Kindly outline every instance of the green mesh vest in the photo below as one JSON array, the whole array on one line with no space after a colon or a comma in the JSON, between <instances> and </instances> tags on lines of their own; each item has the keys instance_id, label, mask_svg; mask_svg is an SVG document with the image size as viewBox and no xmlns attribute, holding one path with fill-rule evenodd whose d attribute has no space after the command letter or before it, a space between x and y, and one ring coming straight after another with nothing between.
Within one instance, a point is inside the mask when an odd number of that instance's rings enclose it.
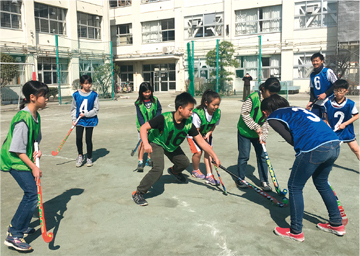
<instances>
[{"instance_id":1,"label":"green mesh vest","mask_svg":"<svg viewBox=\"0 0 360 256\"><path fill-rule=\"evenodd\" d=\"M213 113L212 118L210 122L207 121L206 118L205 110L203 109L194 109L193 112L197 114L199 117L201 121L201 125L199 129L200 134L203 136L207 134L216 124L220 118L221 114L221 113L220 109L218 109Z\"/></svg>"},{"instance_id":2,"label":"green mesh vest","mask_svg":"<svg viewBox=\"0 0 360 256\"><path fill-rule=\"evenodd\" d=\"M165 151L171 152L175 151L179 146L183 142L192 126L192 119L191 117L185 121L185 125L182 130L178 130L175 126L172 112L167 112L162 114L164 117L164 129L161 134L158 129L154 129L152 133L148 137L149 142L152 142L158 145L163 147Z\"/></svg>"},{"instance_id":3,"label":"green mesh vest","mask_svg":"<svg viewBox=\"0 0 360 256\"><path fill-rule=\"evenodd\" d=\"M1 149L1 156L0 169L3 171L10 171L10 169L13 169L21 171L30 171L31 169L19 158L17 154L9 151L9 150L13 136L13 133L15 125L20 122L25 122L29 130L28 135L28 141L26 149L26 154L29 158L29 159L33 160L34 142L38 137L40 129L40 116L37 112L38 119L38 123L35 122L33 118L31 113L27 111L19 111L13 118L10 127L9 131Z\"/></svg>"},{"instance_id":4,"label":"green mesh vest","mask_svg":"<svg viewBox=\"0 0 360 256\"><path fill-rule=\"evenodd\" d=\"M148 110L146 107L144 103L143 103L139 105L139 101L136 102L136 105L138 105L141 113L144 119L145 123L155 117L157 109L157 98L154 96L153 96L155 101L154 103L152 102L151 106ZM137 119L137 123L136 121L137 129L139 132L140 130L140 124L138 118Z\"/></svg>"},{"instance_id":5,"label":"green mesh vest","mask_svg":"<svg viewBox=\"0 0 360 256\"><path fill-rule=\"evenodd\" d=\"M261 100L260 93L261 92L257 91L249 95L250 100L251 98L252 104L252 108L250 114L251 118L253 118L255 122L261 126L262 126L265 121L265 118L261 111ZM257 138L259 137L256 131L250 129L245 123L241 115L238 122L237 127L241 135L245 137L252 138Z\"/></svg>"}]
</instances>

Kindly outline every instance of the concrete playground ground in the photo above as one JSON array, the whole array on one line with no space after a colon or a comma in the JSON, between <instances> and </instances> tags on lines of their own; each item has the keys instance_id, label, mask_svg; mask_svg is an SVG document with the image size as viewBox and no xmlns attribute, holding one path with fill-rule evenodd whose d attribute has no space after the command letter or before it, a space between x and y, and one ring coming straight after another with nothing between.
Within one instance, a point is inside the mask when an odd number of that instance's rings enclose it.
<instances>
[{"instance_id":1,"label":"concrete playground ground","mask_svg":"<svg viewBox=\"0 0 360 256\"><path fill-rule=\"evenodd\" d=\"M304 189L305 208L303 226L305 241L301 243L277 236L272 232L276 226L289 227L290 219L289 207L280 208L250 189L241 190L237 188L231 176L219 169L228 196L223 195L221 187L213 187L191 176L192 164L184 172L189 179L189 184L179 184L165 171L162 177L145 196L149 206L139 207L131 200L131 195L144 175L150 170L146 166L143 173L136 172L137 156L129 156L138 140L135 124L136 117L134 104L137 94L132 92L129 99L120 98L116 101L100 101L99 124L93 131L93 167L75 168L76 148L74 131L69 137L58 156L52 156L51 151L56 149L71 127L70 104L59 104L50 101L47 108L41 111L43 140L40 145L43 154L40 163L43 174L42 183L43 199L47 230L54 233L54 240L48 244L42 240L37 209L29 226L36 228L36 233L24 239L34 248L32 255L50 256L55 255L77 256L88 255L134 255L138 256L179 255L217 255L221 256L244 255L359 255L359 162L346 144L342 144L340 155L331 173L329 180L336 192L349 219L345 236L341 237L318 230L315 224L328 221L326 208L311 179L307 183ZM222 162L232 173L237 173L237 124L242 104L241 97L237 96L223 98L220 107L222 111L221 122L214 132L214 150ZM17 251L8 248L3 243L9 223L23 195L22 191L10 174L1 172L1 255L18 255ZM267 150L281 188L287 188L287 182L294 159L295 151L277 134L271 129L267 142ZM1 142L5 139L12 118L16 112L16 105L1 107ZM252 148L246 176L249 182L259 185L255 154ZM163 112L174 110L175 94L156 94L162 104ZM289 95L291 105L304 107L308 101L309 96L305 94ZM189 145L185 140L181 147L191 161ZM356 135L359 139L359 121L355 121ZM350 96L357 104L360 109L358 96ZM166 168L172 165L166 158L165 163ZM275 192L270 192L273 197L281 199ZM202 163L201 170L206 171Z\"/></svg>"}]
</instances>

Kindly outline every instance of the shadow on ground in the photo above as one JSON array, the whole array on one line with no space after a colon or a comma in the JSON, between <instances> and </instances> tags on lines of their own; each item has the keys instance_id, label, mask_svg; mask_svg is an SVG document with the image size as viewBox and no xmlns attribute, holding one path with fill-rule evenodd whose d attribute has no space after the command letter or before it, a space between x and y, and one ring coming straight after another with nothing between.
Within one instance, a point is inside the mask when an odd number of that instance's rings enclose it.
<instances>
[{"instance_id":1,"label":"shadow on ground","mask_svg":"<svg viewBox=\"0 0 360 256\"><path fill-rule=\"evenodd\" d=\"M60 223L63 218L64 213L67 209L67 204L71 199L72 196L76 196L82 194L84 191L84 189L78 188L73 188L66 191L62 194L48 201L43 204L45 215L46 230L50 230L53 229L53 240L49 244L49 250L58 250L60 247L60 245L54 245L58 229L59 229ZM41 234L41 230L40 228L32 235L27 237L26 240L29 243L39 238L42 239ZM29 227L35 227L40 225L39 220L38 219L30 223ZM37 209L34 213L34 217L39 217Z\"/></svg>"}]
</instances>

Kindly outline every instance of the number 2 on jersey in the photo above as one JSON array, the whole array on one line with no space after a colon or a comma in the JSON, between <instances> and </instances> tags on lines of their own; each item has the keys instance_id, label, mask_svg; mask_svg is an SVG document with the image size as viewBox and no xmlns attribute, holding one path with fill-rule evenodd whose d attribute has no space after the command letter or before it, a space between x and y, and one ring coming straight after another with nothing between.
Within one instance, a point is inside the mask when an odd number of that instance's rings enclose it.
<instances>
[{"instance_id":1,"label":"number 2 on jersey","mask_svg":"<svg viewBox=\"0 0 360 256\"><path fill-rule=\"evenodd\" d=\"M339 117L339 120L334 127L334 131L336 131L340 128L339 127L342 123L345 117L345 114L343 112L339 111L338 111L334 113L334 118L335 118Z\"/></svg>"},{"instance_id":2,"label":"number 2 on jersey","mask_svg":"<svg viewBox=\"0 0 360 256\"><path fill-rule=\"evenodd\" d=\"M301 110L302 111L306 114L310 116L307 116L307 118L315 122L319 122L321 119L313 113L307 110L306 109L293 107L292 109L293 111L297 111Z\"/></svg>"}]
</instances>

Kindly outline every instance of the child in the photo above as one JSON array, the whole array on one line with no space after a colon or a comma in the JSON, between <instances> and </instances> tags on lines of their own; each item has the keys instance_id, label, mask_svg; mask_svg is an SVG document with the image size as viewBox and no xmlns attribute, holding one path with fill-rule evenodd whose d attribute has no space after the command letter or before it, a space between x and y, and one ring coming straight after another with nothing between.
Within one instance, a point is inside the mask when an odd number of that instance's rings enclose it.
<instances>
[{"instance_id":1,"label":"child","mask_svg":"<svg viewBox=\"0 0 360 256\"><path fill-rule=\"evenodd\" d=\"M163 173L164 165L164 156L165 154L174 165L167 170L169 174L174 176L180 183L187 183L187 179L181 172L189 166L190 162L180 147L187 134L193 137L196 142L205 152L209 154L219 167L220 162L210 145L206 143L193 124L191 116L196 101L189 93L184 92L176 96L175 103L176 112L167 112L160 115L147 122L141 126L140 131L141 140L143 141L144 149L146 153L152 153L152 168L144 177L137 188L137 190L133 192L132 197L135 203L139 205L144 206L148 204L143 195L159 180ZM154 129L148 138L147 134L150 129Z\"/></svg>"},{"instance_id":2,"label":"child","mask_svg":"<svg viewBox=\"0 0 360 256\"><path fill-rule=\"evenodd\" d=\"M328 177L333 165L339 154L340 150L340 141L336 135L326 123L319 117L313 113L305 109L296 107L289 107L289 103L283 98L278 95L272 95L268 98L263 100L261 107L262 111L267 118L269 125L285 139L289 144L293 145L296 152L296 158L291 171L288 183L291 223L290 228L286 228L276 227L274 231L277 235L299 241L304 241L304 236L302 230L302 222L304 209L303 194L303 189L308 179L312 177L314 185L320 194L327 208L330 220L325 224L321 223L317 224L318 228L324 231L333 233L337 235L342 236L346 233L344 225L342 225L342 218L337 203L337 199L328 183Z\"/></svg>"},{"instance_id":3,"label":"child","mask_svg":"<svg viewBox=\"0 0 360 256\"><path fill-rule=\"evenodd\" d=\"M25 97L19 111L12 119L9 131L1 149L1 156L0 169L5 172L9 172L14 178L24 192L24 195L21 201L8 229L8 235L4 243L6 245L20 251L28 251L32 250L31 246L25 242L24 238L27 234L34 233L34 229L28 227L38 202L37 191L37 184L42 174L41 170L34 164L36 156L40 158L42 154L40 150L38 152L34 151L34 141L41 141L41 133L40 129L41 123L40 115L37 111L46 107L47 101L47 94L49 90L47 85L38 81L30 81L24 84L22 91ZM29 103L26 108L25 103Z\"/></svg>"},{"instance_id":4,"label":"child","mask_svg":"<svg viewBox=\"0 0 360 256\"><path fill-rule=\"evenodd\" d=\"M161 114L162 109L159 101L153 94L153 88L148 82L144 82L140 84L139 91L139 96L135 103L137 115L137 130L139 134L139 140L140 138L140 128L144 123ZM143 171L143 156L144 152L143 143L141 142L139 146L138 153L138 165L137 169L139 173ZM150 166L151 164L150 155L149 154L145 165Z\"/></svg>"},{"instance_id":5,"label":"child","mask_svg":"<svg viewBox=\"0 0 360 256\"><path fill-rule=\"evenodd\" d=\"M334 82L334 91L335 97L325 103L325 115L326 121L335 132L341 140L348 144L350 148L355 154L360 161L359 147L356 141L353 124L353 122L359 118L359 114L354 101L346 98L345 95L348 91L349 85L346 80L341 79Z\"/></svg>"},{"instance_id":6,"label":"child","mask_svg":"<svg viewBox=\"0 0 360 256\"><path fill-rule=\"evenodd\" d=\"M220 98L219 94L209 89L204 92L202 96L201 103L193 112L192 117L193 123L205 141L212 147L212 134L216 126L219 124L220 120L221 112L219 108L220 102ZM219 185L219 181L215 179L212 173L212 167L211 160L208 154L204 152L204 161L206 168L207 173L206 178L203 174L199 169L200 160L202 153L202 149L197 144L191 136L188 136L188 140L190 147L191 151L193 154L192 159L193 167L192 176L198 178L203 179L205 178L207 183L213 185Z\"/></svg>"},{"instance_id":7,"label":"child","mask_svg":"<svg viewBox=\"0 0 360 256\"><path fill-rule=\"evenodd\" d=\"M238 161L238 169L239 177L244 180L245 178L245 172L248 159L249 161L251 143L253 145L256 153L260 183L260 187L265 191L271 191L271 188L268 183L268 169L264 152L260 140L265 143L269 127L260 109L260 105L263 98L267 98L271 95L279 92L281 88L280 83L277 78L268 78L266 82L259 87L260 90L252 93L243 104L240 117L237 125L238 131L238 148L239 152ZM238 180L236 185L240 188L247 188L247 185Z\"/></svg>"},{"instance_id":8,"label":"child","mask_svg":"<svg viewBox=\"0 0 360 256\"><path fill-rule=\"evenodd\" d=\"M85 134L87 149L87 166L90 167L93 165L92 158L92 152L93 148L92 139L93 128L98 124L98 119L97 114L99 110L99 103L98 94L90 89L92 84L92 80L90 76L86 75L82 75L80 79L81 90L75 92L73 95L71 110L73 125L75 125L76 120L80 115L81 117L76 125L76 144L78 152L78 155L76 163L76 167L81 167L84 161L82 140L84 129L85 127Z\"/></svg>"}]
</instances>

